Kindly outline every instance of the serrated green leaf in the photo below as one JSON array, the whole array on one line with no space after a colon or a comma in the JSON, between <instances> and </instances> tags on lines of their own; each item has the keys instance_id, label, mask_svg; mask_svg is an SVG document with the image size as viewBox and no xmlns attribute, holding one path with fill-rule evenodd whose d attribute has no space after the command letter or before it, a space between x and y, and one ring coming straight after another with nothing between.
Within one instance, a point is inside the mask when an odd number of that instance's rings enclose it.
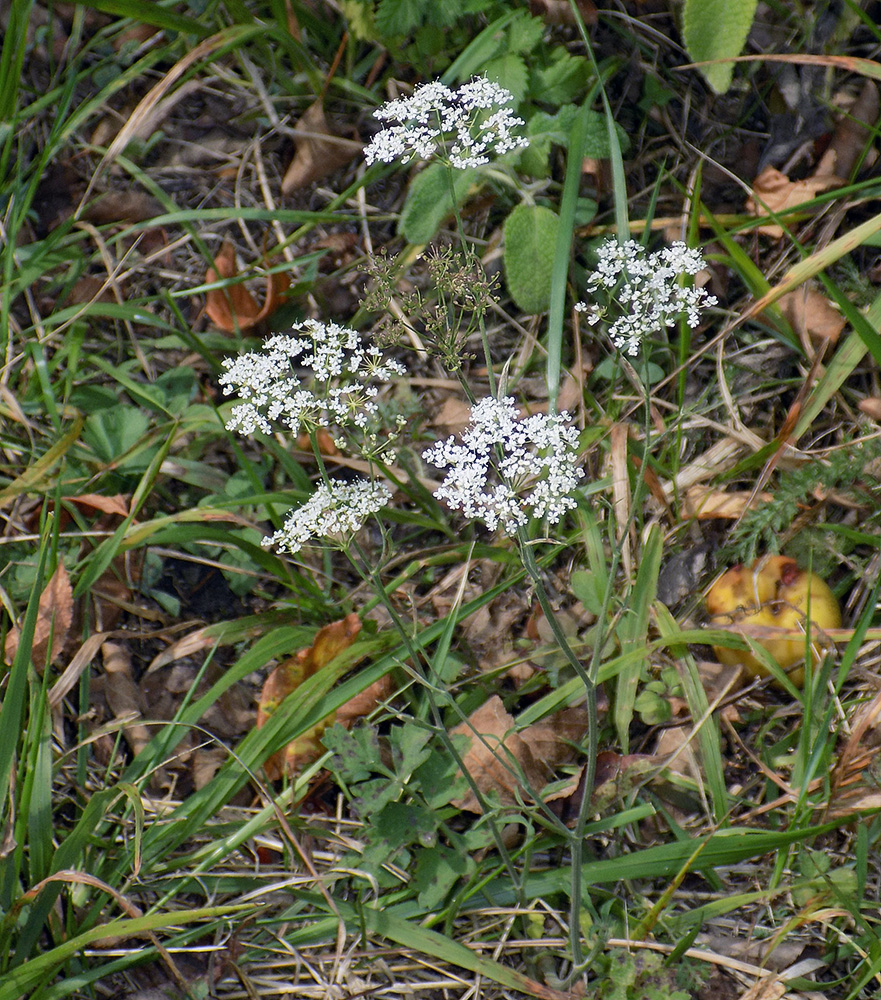
<instances>
[{"instance_id":1,"label":"serrated green leaf","mask_svg":"<svg viewBox=\"0 0 881 1000\"><path fill-rule=\"evenodd\" d=\"M415 177L411 184L399 222L398 231L409 243L417 245L427 244L433 239L444 220L453 214L453 206L448 168L441 163L434 163ZM453 185L457 202L460 206L465 202L479 176L478 170L470 169L453 171Z\"/></svg>"},{"instance_id":2,"label":"serrated green leaf","mask_svg":"<svg viewBox=\"0 0 881 1000\"><path fill-rule=\"evenodd\" d=\"M752 25L758 0L685 0L683 15L683 39L692 61L699 62L736 57L741 53ZM714 65L699 67L709 86L718 94L724 94L731 86L734 67L732 63L721 63Z\"/></svg>"},{"instance_id":3,"label":"serrated green leaf","mask_svg":"<svg viewBox=\"0 0 881 1000\"><path fill-rule=\"evenodd\" d=\"M486 77L509 91L514 97L514 103L518 104L524 97L527 91L528 73L524 59L517 53L508 53L487 63L484 72Z\"/></svg>"},{"instance_id":4,"label":"serrated green leaf","mask_svg":"<svg viewBox=\"0 0 881 1000\"><path fill-rule=\"evenodd\" d=\"M400 37L407 36L423 23L423 5L421 0L380 0L375 19L377 28L383 36Z\"/></svg>"},{"instance_id":5,"label":"serrated green leaf","mask_svg":"<svg viewBox=\"0 0 881 1000\"><path fill-rule=\"evenodd\" d=\"M530 52L541 40L544 33L544 24L542 20L523 11L511 24L508 30L507 45L508 51L522 54Z\"/></svg>"},{"instance_id":6,"label":"serrated green leaf","mask_svg":"<svg viewBox=\"0 0 881 1000\"><path fill-rule=\"evenodd\" d=\"M582 56L574 56L561 49L556 49L553 53L551 64L534 72L531 90L535 98L545 104L560 105L573 101L580 91L584 90L591 76L590 62Z\"/></svg>"},{"instance_id":7,"label":"serrated green leaf","mask_svg":"<svg viewBox=\"0 0 881 1000\"><path fill-rule=\"evenodd\" d=\"M373 4L362 0L343 0L342 10L349 31L354 38L363 41L377 41L377 36Z\"/></svg>"},{"instance_id":8,"label":"serrated green leaf","mask_svg":"<svg viewBox=\"0 0 881 1000\"><path fill-rule=\"evenodd\" d=\"M504 262L508 289L517 306L526 313L539 313L548 310L550 301L551 277L559 217L551 210L542 206L521 204L509 215L504 228Z\"/></svg>"}]
</instances>

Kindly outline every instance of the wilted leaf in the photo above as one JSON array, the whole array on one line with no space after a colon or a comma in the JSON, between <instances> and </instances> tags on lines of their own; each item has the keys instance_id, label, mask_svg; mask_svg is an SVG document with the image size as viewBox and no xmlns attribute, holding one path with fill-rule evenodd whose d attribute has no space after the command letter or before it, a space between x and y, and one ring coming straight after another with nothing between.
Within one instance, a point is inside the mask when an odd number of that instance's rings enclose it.
<instances>
[{"instance_id":1,"label":"wilted leaf","mask_svg":"<svg viewBox=\"0 0 881 1000\"><path fill-rule=\"evenodd\" d=\"M382 702L387 699L395 692L396 686L394 679L389 673L381 678L356 695L337 710L335 721L347 728L351 728L356 722L364 718Z\"/></svg>"},{"instance_id":2,"label":"wilted leaf","mask_svg":"<svg viewBox=\"0 0 881 1000\"><path fill-rule=\"evenodd\" d=\"M687 489L682 507L681 517L686 518L711 519L737 519L743 516L747 509L755 509L763 503L773 499L769 493L763 493L756 497L752 491L723 491L701 484L695 484Z\"/></svg>"},{"instance_id":3,"label":"wilted leaf","mask_svg":"<svg viewBox=\"0 0 881 1000\"><path fill-rule=\"evenodd\" d=\"M858 96L852 105L842 117L836 128L829 145L820 160L814 172L816 176L830 175L846 179L850 177L873 134L873 129L879 117L879 96L877 84L871 80L865 80Z\"/></svg>"},{"instance_id":4,"label":"wilted leaf","mask_svg":"<svg viewBox=\"0 0 881 1000\"><path fill-rule=\"evenodd\" d=\"M836 343L846 323L845 319L834 307L830 300L818 290L803 287L782 296L778 302L779 308L798 334L805 333L814 341L827 341L831 344Z\"/></svg>"},{"instance_id":5,"label":"wilted leaf","mask_svg":"<svg viewBox=\"0 0 881 1000\"><path fill-rule=\"evenodd\" d=\"M215 325L225 332L231 333L237 330L247 330L269 317L281 304L289 285L289 277L283 273L271 273L266 276L267 288L266 297L262 308L242 282L231 284L224 288L213 289L207 292L205 309L208 316ZM214 262L214 267L208 268L206 274L206 284L235 277L237 273L234 246L226 240Z\"/></svg>"},{"instance_id":6,"label":"wilted leaf","mask_svg":"<svg viewBox=\"0 0 881 1000\"><path fill-rule=\"evenodd\" d=\"M505 710L500 697L494 696L471 715L467 723L455 728L450 735L463 734L470 736L472 742L463 757L465 768L481 793L494 795L503 806L531 800L531 790L538 792L546 785L556 766L575 757L575 746L583 739L587 724L586 712L582 708L566 709L541 722L515 733L515 719ZM474 791L470 789L465 795L451 802L460 809L480 813L482 809Z\"/></svg>"},{"instance_id":7,"label":"wilted leaf","mask_svg":"<svg viewBox=\"0 0 881 1000\"><path fill-rule=\"evenodd\" d=\"M117 719L134 719L141 716L143 707L138 688L134 680L130 655L125 647L117 643L105 642L101 648L106 677L104 692L108 705ZM124 727L123 732L133 754L137 755L151 739L149 728L141 723L133 722Z\"/></svg>"},{"instance_id":8,"label":"wilted leaf","mask_svg":"<svg viewBox=\"0 0 881 1000\"><path fill-rule=\"evenodd\" d=\"M492 793L502 805L511 805L530 797L528 786L537 791L546 784L549 772L536 761L529 746L515 730L515 720L505 709L499 696L493 696L471 715L468 721L452 730L452 735L463 733L471 737L470 747L463 756L464 767L482 794ZM466 795L452 801L453 805L465 811L481 813L482 808L473 790L469 789Z\"/></svg>"},{"instance_id":9,"label":"wilted leaf","mask_svg":"<svg viewBox=\"0 0 881 1000\"><path fill-rule=\"evenodd\" d=\"M287 194L321 179L352 160L363 148L361 143L334 136L327 122L321 98L310 106L297 122L294 130L297 135L295 155L282 181L282 192Z\"/></svg>"},{"instance_id":10,"label":"wilted leaf","mask_svg":"<svg viewBox=\"0 0 881 1000\"><path fill-rule=\"evenodd\" d=\"M530 11L534 16L542 18L549 25L574 24L575 18L569 0L529 0ZM596 24L598 17L597 9L591 0L577 0L577 6L585 25L592 25Z\"/></svg>"},{"instance_id":11,"label":"wilted leaf","mask_svg":"<svg viewBox=\"0 0 881 1000\"><path fill-rule=\"evenodd\" d=\"M324 627L317 634L312 646L285 660L275 668L264 683L258 707L257 728L261 728L289 694L351 645L361 630L361 624L357 614L353 613L345 618ZM263 767L271 781L287 773L293 773L324 753L319 740L327 726L334 722L333 714L291 742L282 750L267 759Z\"/></svg>"},{"instance_id":12,"label":"wilted leaf","mask_svg":"<svg viewBox=\"0 0 881 1000\"><path fill-rule=\"evenodd\" d=\"M31 653L31 659L36 669L41 672L47 661L52 664L62 651L67 641L73 618L73 592L65 566L59 561L56 571L46 585L40 597ZM7 662L11 662L19 648L20 630L17 626L10 629L6 637L5 652Z\"/></svg>"},{"instance_id":13,"label":"wilted leaf","mask_svg":"<svg viewBox=\"0 0 881 1000\"><path fill-rule=\"evenodd\" d=\"M843 182L840 178L827 175L810 177L799 181L792 181L784 174L772 167L766 167L753 183L753 196L747 199L746 206L748 212L756 217L768 216L772 211L776 214L785 212L813 199L820 193L834 187L840 186ZM775 224L760 225L759 232L777 239L782 238L784 232L782 226Z\"/></svg>"}]
</instances>

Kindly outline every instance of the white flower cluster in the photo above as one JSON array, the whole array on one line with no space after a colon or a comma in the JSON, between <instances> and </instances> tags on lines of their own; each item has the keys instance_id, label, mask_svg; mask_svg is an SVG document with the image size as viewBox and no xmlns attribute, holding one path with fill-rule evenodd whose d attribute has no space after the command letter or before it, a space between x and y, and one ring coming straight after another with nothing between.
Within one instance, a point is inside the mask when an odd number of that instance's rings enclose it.
<instances>
[{"instance_id":1,"label":"white flower cluster","mask_svg":"<svg viewBox=\"0 0 881 1000\"><path fill-rule=\"evenodd\" d=\"M514 399L486 397L472 407L471 423L458 444L454 438L438 442L423 453L423 460L437 467L450 469L435 496L454 509L461 509L465 516L482 520L491 531L500 524L510 534L533 517L556 523L566 511L576 506L572 495L584 471L577 466L578 432L565 412L553 415L537 414L519 418Z\"/></svg>"},{"instance_id":2,"label":"white flower cluster","mask_svg":"<svg viewBox=\"0 0 881 1000\"><path fill-rule=\"evenodd\" d=\"M384 508L393 497L386 484L364 480L349 482L331 479L328 485L322 484L304 505L290 512L283 528L270 537L265 538L262 543L264 547L277 547L295 555L312 538L332 538L340 541L351 536L362 527L368 516Z\"/></svg>"},{"instance_id":3,"label":"white flower cluster","mask_svg":"<svg viewBox=\"0 0 881 1000\"><path fill-rule=\"evenodd\" d=\"M379 161L388 163L398 159L405 163L415 157L428 160L437 152L459 170L489 163L489 154L498 155L528 145L528 139L514 132L525 123L506 106L515 99L510 92L485 78L476 78L453 91L438 81L419 86L411 96L386 103L373 113L382 122L397 122L381 130L366 148L365 157L368 164Z\"/></svg>"},{"instance_id":4,"label":"white flower cluster","mask_svg":"<svg viewBox=\"0 0 881 1000\"><path fill-rule=\"evenodd\" d=\"M612 238L600 247L598 265L587 281L587 292L594 293L601 288L611 290L611 296L621 310L621 314L611 325L608 332L615 347L633 356L637 354L642 339L673 325L680 314L685 313L689 327L698 326L700 309L716 304L717 299L702 288L685 288L677 280L683 274L694 276L706 266L701 253L678 241L648 256L643 246L632 240L622 243ZM604 309L580 302L575 308L588 313L590 323L594 324L604 317Z\"/></svg>"},{"instance_id":5,"label":"white flower cluster","mask_svg":"<svg viewBox=\"0 0 881 1000\"><path fill-rule=\"evenodd\" d=\"M365 428L378 407L373 400L379 389L371 381L383 381L406 374L406 369L397 361L385 358L378 347L363 345L357 332L335 324L307 320L293 327L295 331L306 331L307 336L278 335L269 338L260 352L251 352L223 362L226 371L219 379L227 395L238 391L241 402L233 408L226 428L248 435L258 429L269 434L272 429L270 421L277 421L295 431L302 426L353 426Z\"/></svg>"}]
</instances>

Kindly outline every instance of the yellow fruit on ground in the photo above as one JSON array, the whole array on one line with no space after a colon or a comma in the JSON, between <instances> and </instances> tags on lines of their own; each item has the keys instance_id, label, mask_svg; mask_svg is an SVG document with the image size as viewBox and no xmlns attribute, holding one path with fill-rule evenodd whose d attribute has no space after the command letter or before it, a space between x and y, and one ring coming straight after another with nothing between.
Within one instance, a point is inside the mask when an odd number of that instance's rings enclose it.
<instances>
[{"instance_id":1,"label":"yellow fruit on ground","mask_svg":"<svg viewBox=\"0 0 881 1000\"><path fill-rule=\"evenodd\" d=\"M707 609L714 625L738 624L773 627L791 630L791 634L779 637L755 637L755 641L770 653L796 686L803 685L804 669L798 666L805 658L805 634L810 628L813 665L818 663L822 654L819 632L841 627L841 609L831 590L821 578L800 568L794 559L784 556L766 556L755 561L751 567L736 566L724 573L711 587L706 599ZM767 676L769 672L750 651L714 646L714 651L721 664L742 665L752 676ZM806 619L810 603L810 624Z\"/></svg>"}]
</instances>

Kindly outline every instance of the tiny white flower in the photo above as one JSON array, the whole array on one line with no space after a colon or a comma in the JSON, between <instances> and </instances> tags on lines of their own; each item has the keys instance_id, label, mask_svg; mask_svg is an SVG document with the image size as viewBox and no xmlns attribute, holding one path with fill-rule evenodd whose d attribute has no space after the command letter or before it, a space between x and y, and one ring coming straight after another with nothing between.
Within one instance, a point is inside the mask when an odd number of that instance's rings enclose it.
<instances>
[{"instance_id":1,"label":"tiny white flower","mask_svg":"<svg viewBox=\"0 0 881 1000\"><path fill-rule=\"evenodd\" d=\"M674 325L678 317L685 314L687 324L693 329L700 323L700 309L716 304L717 299L702 288L680 286L678 278L682 275L694 276L706 266L700 252L678 241L648 256L643 246L632 240L623 243L611 238L599 248L597 266L587 280L587 289L591 294L604 289L620 311L620 316L609 326L608 333L615 347L633 356L638 354L642 340ZM592 326L606 311L580 302L575 309L588 312Z\"/></svg>"},{"instance_id":2,"label":"tiny white flower","mask_svg":"<svg viewBox=\"0 0 881 1000\"><path fill-rule=\"evenodd\" d=\"M370 382L381 382L406 374L406 368L395 360L387 358L373 345L364 347L358 332L331 322L326 324L310 319L294 326L292 331L305 332L305 336L278 335L268 338L261 350L223 361L226 370L219 380L226 394L238 393L240 401L233 409L227 428L250 436L256 429L270 434L273 420L297 432L302 426L353 426L363 428L378 410L374 398L379 390Z\"/></svg>"},{"instance_id":3,"label":"tiny white flower","mask_svg":"<svg viewBox=\"0 0 881 1000\"><path fill-rule=\"evenodd\" d=\"M330 539L339 543L343 542L363 527L367 517L384 508L393 497L386 484L364 480L349 482L331 479L329 486L323 483L304 505L291 511L283 527L273 535L264 539L262 543L263 547L276 547L293 555L313 539Z\"/></svg>"},{"instance_id":4,"label":"tiny white flower","mask_svg":"<svg viewBox=\"0 0 881 1000\"><path fill-rule=\"evenodd\" d=\"M437 442L423 453L423 459L436 467L449 470L435 496L454 509L461 509L465 516L480 520L492 531L500 525L511 534L531 518L545 518L552 523L558 522L564 513L577 505L572 496L584 471L577 466L578 448L578 431L569 421L568 413L519 417L514 399L486 397L472 407L471 423L459 442L453 437Z\"/></svg>"},{"instance_id":5,"label":"tiny white flower","mask_svg":"<svg viewBox=\"0 0 881 1000\"><path fill-rule=\"evenodd\" d=\"M366 163L400 161L405 163L414 158L428 159L437 154L459 170L489 163L490 154L497 156L528 145L528 139L515 131L526 124L506 106L515 100L511 92L484 78L476 78L453 91L442 83L434 82L417 87L412 96L388 102L374 112L374 117L389 124L375 136L365 150Z\"/></svg>"}]
</instances>

